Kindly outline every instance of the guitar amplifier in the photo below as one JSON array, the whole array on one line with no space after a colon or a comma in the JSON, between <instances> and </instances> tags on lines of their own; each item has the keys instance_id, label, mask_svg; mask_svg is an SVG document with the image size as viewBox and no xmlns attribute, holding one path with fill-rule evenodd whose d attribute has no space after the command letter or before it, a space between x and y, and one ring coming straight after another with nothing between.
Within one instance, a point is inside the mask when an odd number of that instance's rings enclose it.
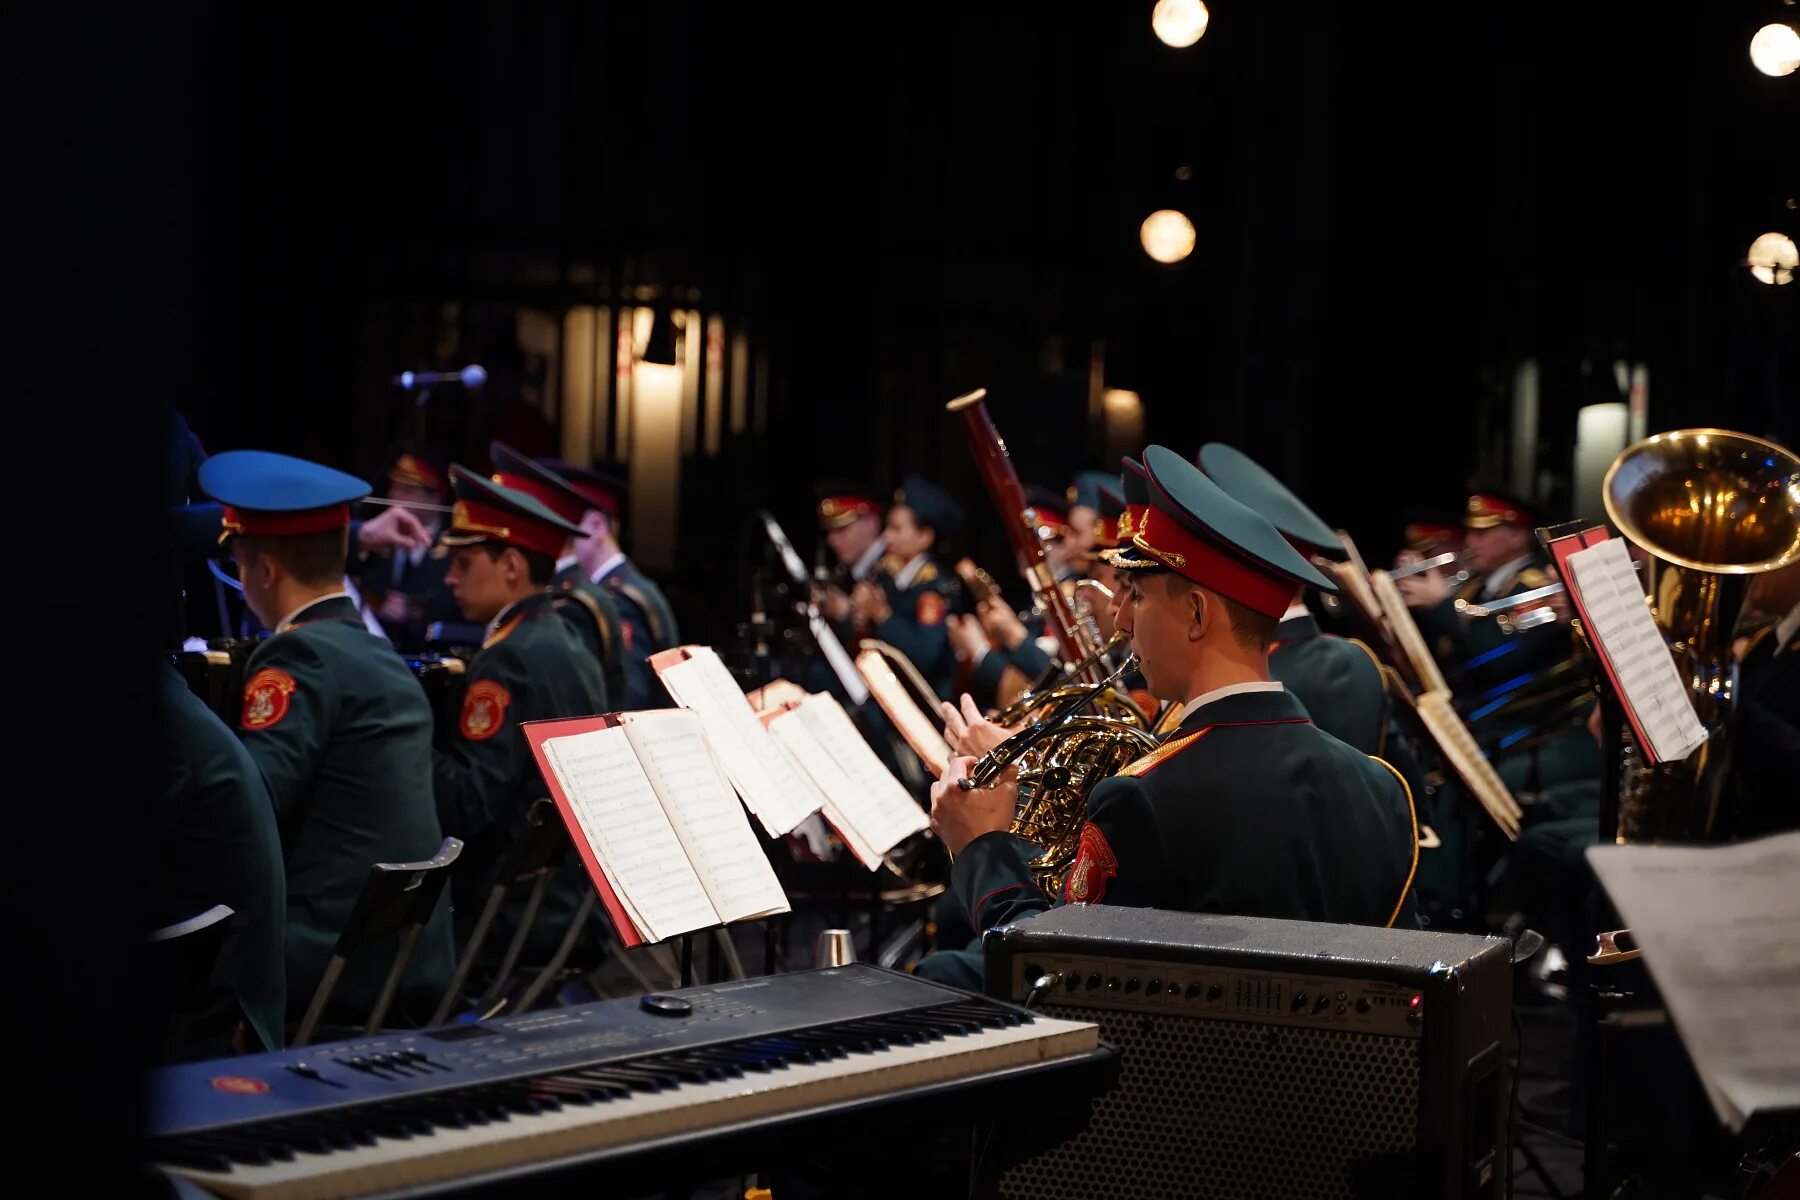
<instances>
[{"instance_id":1,"label":"guitar amplifier","mask_svg":"<svg viewBox=\"0 0 1800 1200\"><path fill-rule=\"evenodd\" d=\"M1509 942L1480 936L1071 904L985 934L987 991L1057 1017L1094 1022L1123 1056L1119 1086L1096 1102L1090 1126L1072 1141L1010 1170L1001 1187L1007 1197L1305 1197L1500 1197L1508 1167L1505 1061L1512 981Z\"/></svg>"}]
</instances>

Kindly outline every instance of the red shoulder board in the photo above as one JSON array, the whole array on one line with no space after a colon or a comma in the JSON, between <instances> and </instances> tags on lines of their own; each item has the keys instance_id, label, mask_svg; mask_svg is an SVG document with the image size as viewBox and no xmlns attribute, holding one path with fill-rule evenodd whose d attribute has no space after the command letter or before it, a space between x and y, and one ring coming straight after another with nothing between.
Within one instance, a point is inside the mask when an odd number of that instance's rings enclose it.
<instances>
[{"instance_id":1,"label":"red shoulder board","mask_svg":"<svg viewBox=\"0 0 1800 1200\"><path fill-rule=\"evenodd\" d=\"M504 727L506 709L511 703L510 694L504 686L492 680L482 680L471 685L466 693L460 720L460 731L463 737L470 740L485 740L492 737Z\"/></svg>"},{"instance_id":2,"label":"red shoulder board","mask_svg":"<svg viewBox=\"0 0 1800 1200\"><path fill-rule=\"evenodd\" d=\"M1212 727L1207 727L1170 741L1130 763L1118 772L1118 776L1141 776L1187 747L1204 735Z\"/></svg>"},{"instance_id":3,"label":"red shoulder board","mask_svg":"<svg viewBox=\"0 0 1800 1200\"><path fill-rule=\"evenodd\" d=\"M1078 853L1065 882L1063 900L1073 903L1098 903L1103 901L1108 881L1117 875L1117 860L1101 829L1088 822L1081 831Z\"/></svg>"},{"instance_id":4,"label":"red shoulder board","mask_svg":"<svg viewBox=\"0 0 1800 1200\"><path fill-rule=\"evenodd\" d=\"M290 709L289 695L296 690L296 682L290 674L277 668L263 668L245 684L241 725L244 729L257 730L269 728L279 723Z\"/></svg>"},{"instance_id":5,"label":"red shoulder board","mask_svg":"<svg viewBox=\"0 0 1800 1200\"><path fill-rule=\"evenodd\" d=\"M945 614L945 605L942 596L935 590L929 589L921 593L916 603L915 616L920 625L933 626L942 622Z\"/></svg>"}]
</instances>

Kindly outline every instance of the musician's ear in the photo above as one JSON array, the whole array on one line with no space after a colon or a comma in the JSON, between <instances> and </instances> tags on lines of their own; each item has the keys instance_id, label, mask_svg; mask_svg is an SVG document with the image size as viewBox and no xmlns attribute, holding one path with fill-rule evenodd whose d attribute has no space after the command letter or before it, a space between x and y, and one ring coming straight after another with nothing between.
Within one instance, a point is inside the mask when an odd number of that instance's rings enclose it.
<instances>
[{"instance_id":1,"label":"musician's ear","mask_svg":"<svg viewBox=\"0 0 1800 1200\"><path fill-rule=\"evenodd\" d=\"M1196 586L1188 589L1185 599L1191 615L1188 624L1188 641L1197 642L1206 636L1215 611L1203 589Z\"/></svg>"}]
</instances>

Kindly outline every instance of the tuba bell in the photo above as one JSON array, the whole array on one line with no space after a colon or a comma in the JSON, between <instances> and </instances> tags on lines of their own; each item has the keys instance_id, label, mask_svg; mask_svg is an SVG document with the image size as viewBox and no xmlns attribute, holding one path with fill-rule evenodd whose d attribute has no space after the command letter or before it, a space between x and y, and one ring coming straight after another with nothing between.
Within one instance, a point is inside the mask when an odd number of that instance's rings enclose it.
<instances>
[{"instance_id":1,"label":"tuba bell","mask_svg":"<svg viewBox=\"0 0 1800 1200\"><path fill-rule=\"evenodd\" d=\"M1136 655L1129 655L1095 685L1057 689L1055 700L1041 695L1036 722L985 753L959 785L967 791L991 785L1007 768L1018 765L1018 799L1011 833L1041 848L1029 866L1037 885L1054 896L1074 861L1086 816L1088 795L1092 788L1157 746L1159 739L1140 724L1090 712L1136 664Z\"/></svg>"},{"instance_id":2,"label":"tuba bell","mask_svg":"<svg viewBox=\"0 0 1800 1200\"><path fill-rule=\"evenodd\" d=\"M1662 433L1626 448L1613 463L1604 480L1603 497L1608 516L1625 537L1654 556L1647 572L1652 608L1709 739L1684 761L1645 765L1633 746L1624 747L1616 838L1621 842L1714 840L1720 827L1722 788L1727 772L1737 668L1732 651L1751 577L1800 561L1800 457L1762 438L1718 429L1698 428Z\"/></svg>"}]
</instances>

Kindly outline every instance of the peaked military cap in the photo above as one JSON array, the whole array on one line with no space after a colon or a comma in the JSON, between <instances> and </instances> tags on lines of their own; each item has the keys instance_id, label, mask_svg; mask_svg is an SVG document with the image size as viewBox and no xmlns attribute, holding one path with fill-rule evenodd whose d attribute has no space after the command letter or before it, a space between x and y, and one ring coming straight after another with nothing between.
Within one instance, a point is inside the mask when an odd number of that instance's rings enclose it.
<instances>
[{"instance_id":1,"label":"peaked military cap","mask_svg":"<svg viewBox=\"0 0 1800 1200\"><path fill-rule=\"evenodd\" d=\"M567 538L586 536L579 527L557 515L530 494L498 484L460 465L451 466L451 478L455 499L448 529L439 539L444 546L463 546L489 539L553 557L560 554Z\"/></svg>"},{"instance_id":2,"label":"peaked military cap","mask_svg":"<svg viewBox=\"0 0 1800 1200\"><path fill-rule=\"evenodd\" d=\"M1233 499L1186 458L1163 446L1147 447L1142 463L1148 483L1149 503L1144 519L1129 548L1110 559L1120 569L1164 568L1265 615L1277 618L1287 609L1301 585L1335 593L1338 587L1307 562L1269 521Z\"/></svg>"},{"instance_id":3,"label":"peaked military cap","mask_svg":"<svg viewBox=\"0 0 1800 1200\"><path fill-rule=\"evenodd\" d=\"M1119 485L1124 507L1119 516L1113 548L1100 550L1099 556L1116 567L1132 565L1129 561L1122 563L1119 556L1131 559L1131 542L1141 525L1148 506L1148 484L1142 465L1128 456L1122 458Z\"/></svg>"},{"instance_id":4,"label":"peaked military cap","mask_svg":"<svg viewBox=\"0 0 1800 1200\"><path fill-rule=\"evenodd\" d=\"M919 522L935 530L940 538L954 536L960 530L964 510L941 487L922 476L907 475L894 496L894 504L908 507L917 515Z\"/></svg>"},{"instance_id":5,"label":"peaked military cap","mask_svg":"<svg viewBox=\"0 0 1800 1200\"><path fill-rule=\"evenodd\" d=\"M1227 495L1264 517L1303 552L1310 550L1341 552L1343 543L1337 534L1274 475L1241 451L1221 443L1209 443L1201 448L1197 464Z\"/></svg>"},{"instance_id":6,"label":"peaked military cap","mask_svg":"<svg viewBox=\"0 0 1800 1200\"><path fill-rule=\"evenodd\" d=\"M625 481L616 475L602 470L554 459L538 460L539 465L551 472L586 500L587 505L604 513L616 523L620 518L624 498L628 489Z\"/></svg>"},{"instance_id":7,"label":"peaked military cap","mask_svg":"<svg viewBox=\"0 0 1800 1200\"><path fill-rule=\"evenodd\" d=\"M399 454L386 476L392 484L410 486L429 490L440 496L448 495L450 490L444 463L422 452L409 452Z\"/></svg>"},{"instance_id":8,"label":"peaked military cap","mask_svg":"<svg viewBox=\"0 0 1800 1200\"><path fill-rule=\"evenodd\" d=\"M883 509L873 490L851 481L839 479L820 480L815 486L816 512L821 530L833 530L845 527L864 516L871 516L879 522L883 514Z\"/></svg>"},{"instance_id":9,"label":"peaked military cap","mask_svg":"<svg viewBox=\"0 0 1800 1200\"><path fill-rule=\"evenodd\" d=\"M329 467L287 455L255 450L236 450L215 455L199 466L199 486L223 504L221 540L232 534L253 537L294 536L348 528L351 502L367 496L372 490L366 481Z\"/></svg>"},{"instance_id":10,"label":"peaked military cap","mask_svg":"<svg viewBox=\"0 0 1800 1200\"><path fill-rule=\"evenodd\" d=\"M1110 477L1096 487L1095 547L1115 547L1119 542L1120 519L1125 511L1125 500L1118 480Z\"/></svg>"},{"instance_id":11,"label":"peaked military cap","mask_svg":"<svg viewBox=\"0 0 1800 1200\"><path fill-rule=\"evenodd\" d=\"M1069 506L1062 496L1047 488L1036 485L1026 485L1023 498L1036 515L1036 521L1041 537L1056 538L1067 536L1071 531L1068 510Z\"/></svg>"},{"instance_id":12,"label":"peaked military cap","mask_svg":"<svg viewBox=\"0 0 1800 1200\"><path fill-rule=\"evenodd\" d=\"M586 496L555 471L498 441L490 443L490 458L494 467L491 482L529 495L559 517L572 524L578 524L590 504Z\"/></svg>"},{"instance_id":13,"label":"peaked military cap","mask_svg":"<svg viewBox=\"0 0 1800 1200\"><path fill-rule=\"evenodd\" d=\"M1541 523L1528 504L1516 496L1498 489L1486 489L1471 495L1467 501L1463 524L1468 529L1487 529L1509 524L1529 529Z\"/></svg>"},{"instance_id":14,"label":"peaked military cap","mask_svg":"<svg viewBox=\"0 0 1800 1200\"><path fill-rule=\"evenodd\" d=\"M1101 506L1100 499L1101 490L1109 485L1116 487L1116 477L1102 471L1084 470L1077 473L1064 496L1070 508L1084 506L1098 510Z\"/></svg>"}]
</instances>

